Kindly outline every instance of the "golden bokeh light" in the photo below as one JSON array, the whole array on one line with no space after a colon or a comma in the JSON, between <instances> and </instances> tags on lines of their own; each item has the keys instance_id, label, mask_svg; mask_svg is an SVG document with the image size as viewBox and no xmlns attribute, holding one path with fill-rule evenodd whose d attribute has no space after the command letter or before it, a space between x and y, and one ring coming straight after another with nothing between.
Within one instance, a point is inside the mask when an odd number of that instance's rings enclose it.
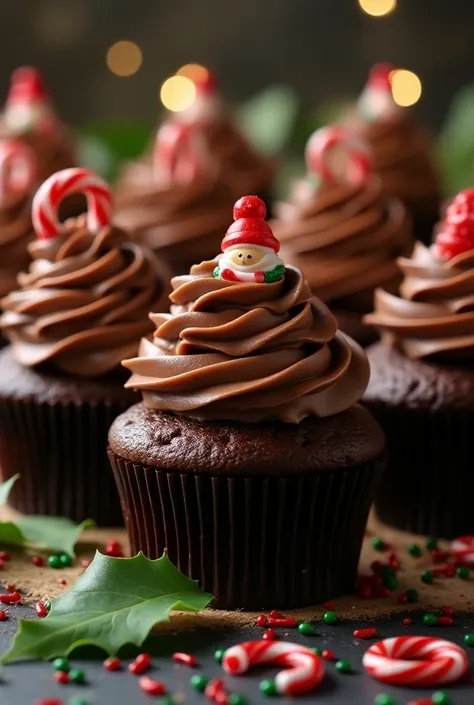
<instances>
[{"instance_id":1,"label":"golden bokeh light","mask_svg":"<svg viewBox=\"0 0 474 705\"><path fill-rule=\"evenodd\" d=\"M107 65L110 71L116 75L122 77L128 77L134 75L141 67L143 58L141 49L136 43L126 40L122 40L113 44L108 50L106 58Z\"/></svg>"},{"instance_id":2,"label":"golden bokeh light","mask_svg":"<svg viewBox=\"0 0 474 705\"><path fill-rule=\"evenodd\" d=\"M403 69L392 71L390 78L393 98L396 104L403 107L407 107L416 104L422 95L422 85L418 76L413 72Z\"/></svg>"},{"instance_id":3,"label":"golden bokeh light","mask_svg":"<svg viewBox=\"0 0 474 705\"><path fill-rule=\"evenodd\" d=\"M194 63L190 63L180 67L176 73L176 75L185 77L189 79L194 82L199 81L205 81L209 74L209 70L205 67L199 64Z\"/></svg>"},{"instance_id":4,"label":"golden bokeh light","mask_svg":"<svg viewBox=\"0 0 474 705\"><path fill-rule=\"evenodd\" d=\"M380 17L385 16L389 14L395 10L397 5L397 0L358 0L359 5L364 12L374 17Z\"/></svg>"},{"instance_id":5,"label":"golden bokeh light","mask_svg":"<svg viewBox=\"0 0 474 705\"><path fill-rule=\"evenodd\" d=\"M175 112L179 112L185 110L191 106L196 97L196 87L191 79L181 75L176 75L167 79L161 87L160 94L160 98L164 106L169 110Z\"/></svg>"}]
</instances>

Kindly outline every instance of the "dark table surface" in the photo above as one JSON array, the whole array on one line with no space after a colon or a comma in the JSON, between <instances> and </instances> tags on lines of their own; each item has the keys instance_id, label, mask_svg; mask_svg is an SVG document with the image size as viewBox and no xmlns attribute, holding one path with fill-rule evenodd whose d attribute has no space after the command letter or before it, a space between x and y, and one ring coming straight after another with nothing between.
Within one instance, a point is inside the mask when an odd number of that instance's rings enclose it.
<instances>
[{"instance_id":1,"label":"dark table surface","mask_svg":"<svg viewBox=\"0 0 474 705\"><path fill-rule=\"evenodd\" d=\"M136 677L128 673L126 667L120 672L108 674L101 665L105 655L98 651L84 650L71 656L71 665L85 669L87 684L62 686L55 683L51 664L34 661L4 666L3 681L0 685L0 705L34 705L43 698L57 698L65 705L74 697L80 698L89 705L144 705L161 702L162 698L148 696L140 691ZM342 674L337 671L334 663L326 663L326 676L320 688L305 696L298 696L296 700L303 705L310 702L325 705L372 705L376 695L382 692L391 694L399 705L404 705L418 698L430 696L436 688L414 690L387 686L374 680L365 674L362 664L362 656L372 641L358 641L353 638L353 629L369 624L346 622L335 626L315 625L313 636L303 636L296 630L278 630L281 639L324 649L332 649L338 659L347 659L353 667L353 674ZM144 648L153 655L153 667L149 674L165 683L176 704L187 703L206 705L205 696L190 687L190 676L197 671L208 677L223 677L223 670L214 657L215 649L262 637L262 628L247 628L221 631L200 629L186 632L158 634L149 639ZM427 627L423 625L421 615L413 615L415 623L410 626L401 625L403 614L393 618L374 622L369 626L376 626L379 639L402 634L439 636L463 646L464 634L474 631L474 615L456 616L454 626ZM245 696L248 705L263 705L275 700L290 702L288 698L272 698L259 693L258 684L262 678L274 677L276 671L272 668L251 669L248 675L236 677L225 676L225 682L229 692L238 692ZM9 609L9 620L0 624L0 653L5 651L14 635L18 616L34 617L33 609L22 606ZM474 705L474 685L467 680L463 683L442 688L451 695L452 705ZM171 660L172 653L179 650L195 654L200 666L196 669L176 664ZM138 652L131 649L123 653L124 666ZM466 648L474 669L474 649Z\"/></svg>"}]
</instances>

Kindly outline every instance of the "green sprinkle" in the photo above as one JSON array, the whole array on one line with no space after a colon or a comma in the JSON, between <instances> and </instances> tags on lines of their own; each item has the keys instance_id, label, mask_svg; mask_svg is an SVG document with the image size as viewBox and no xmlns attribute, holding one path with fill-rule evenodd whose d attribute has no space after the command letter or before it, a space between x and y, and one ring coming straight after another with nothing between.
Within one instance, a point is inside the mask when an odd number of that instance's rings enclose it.
<instances>
[{"instance_id":1,"label":"green sprinkle","mask_svg":"<svg viewBox=\"0 0 474 705\"><path fill-rule=\"evenodd\" d=\"M168 695L161 700L160 701L160 705L175 705L175 703L172 696Z\"/></svg>"},{"instance_id":2,"label":"green sprinkle","mask_svg":"<svg viewBox=\"0 0 474 705\"><path fill-rule=\"evenodd\" d=\"M322 655L322 649L318 647L316 647L311 650L319 657L323 656Z\"/></svg>"},{"instance_id":3,"label":"green sprinkle","mask_svg":"<svg viewBox=\"0 0 474 705\"><path fill-rule=\"evenodd\" d=\"M423 617L423 623L427 626L432 626L436 624L437 622L437 616L431 613L426 613Z\"/></svg>"},{"instance_id":4,"label":"green sprinkle","mask_svg":"<svg viewBox=\"0 0 474 705\"><path fill-rule=\"evenodd\" d=\"M65 553L63 553L59 555L59 560L62 568L63 567L68 567L72 565L72 558L69 554Z\"/></svg>"},{"instance_id":5,"label":"green sprinkle","mask_svg":"<svg viewBox=\"0 0 474 705\"><path fill-rule=\"evenodd\" d=\"M209 681L207 677L197 674L195 674L191 677L190 682L191 686L197 690L204 692L205 689Z\"/></svg>"},{"instance_id":6,"label":"green sprinkle","mask_svg":"<svg viewBox=\"0 0 474 705\"><path fill-rule=\"evenodd\" d=\"M63 567L59 555L52 555L48 557L48 564L50 568L54 569L58 569Z\"/></svg>"},{"instance_id":7,"label":"green sprinkle","mask_svg":"<svg viewBox=\"0 0 474 705\"><path fill-rule=\"evenodd\" d=\"M340 660L336 662L335 666L338 671L342 673L349 673L353 670L349 662L345 660Z\"/></svg>"},{"instance_id":8,"label":"green sprinkle","mask_svg":"<svg viewBox=\"0 0 474 705\"><path fill-rule=\"evenodd\" d=\"M431 697L433 705L452 705L452 699L448 693L441 691L436 691Z\"/></svg>"},{"instance_id":9,"label":"green sprinkle","mask_svg":"<svg viewBox=\"0 0 474 705\"><path fill-rule=\"evenodd\" d=\"M397 705L395 700L392 696L385 694L381 693L376 696L374 700L374 705Z\"/></svg>"},{"instance_id":10,"label":"green sprinkle","mask_svg":"<svg viewBox=\"0 0 474 705\"><path fill-rule=\"evenodd\" d=\"M220 648L215 651L214 656L215 660L219 663L223 662L222 661L223 656L225 652L225 649Z\"/></svg>"},{"instance_id":11,"label":"green sprinkle","mask_svg":"<svg viewBox=\"0 0 474 705\"><path fill-rule=\"evenodd\" d=\"M383 573L383 586L387 588L392 591L396 589L398 586L398 581L394 572L390 573L386 572L387 573Z\"/></svg>"},{"instance_id":12,"label":"green sprinkle","mask_svg":"<svg viewBox=\"0 0 474 705\"><path fill-rule=\"evenodd\" d=\"M427 570L423 571L420 577L422 581L423 582L428 584L433 582L434 578L433 574L430 570Z\"/></svg>"},{"instance_id":13,"label":"green sprinkle","mask_svg":"<svg viewBox=\"0 0 474 705\"><path fill-rule=\"evenodd\" d=\"M372 547L376 550L380 551L384 551L386 549L386 545L382 538L378 537L377 537L372 540Z\"/></svg>"},{"instance_id":14,"label":"green sprinkle","mask_svg":"<svg viewBox=\"0 0 474 705\"><path fill-rule=\"evenodd\" d=\"M410 589L405 592L408 602L417 602L419 598L419 594L417 590L413 589Z\"/></svg>"},{"instance_id":15,"label":"green sprinkle","mask_svg":"<svg viewBox=\"0 0 474 705\"><path fill-rule=\"evenodd\" d=\"M242 695L238 693L233 693L228 696L227 701L228 705L246 705L247 702L245 697Z\"/></svg>"},{"instance_id":16,"label":"green sprinkle","mask_svg":"<svg viewBox=\"0 0 474 705\"><path fill-rule=\"evenodd\" d=\"M51 609L51 602L52 601L48 600L44 603L45 605L45 606L48 611L48 613Z\"/></svg>"},{"instance_id":17,"label":"green sprinkle","mask_svg":"<svg viewBox=\"0 0 474 705\"><path fill-rule=\"evenodd\" d=\"M464 566L462 566L458 568L456 572L459 578L463 580L467 580L470 576L470 569Z\"/></svg>"},{"instance_id":18,"label":"green sprinkle","mask_svg":"<svg viewBox=\"0 0 474 705\"><path fill-rule=\"evenodd\" d=\"M69 676L71 681L77 683L84 683L85 681L85 674L83 670L81 669L74 669L70 671Z\"/></svg>"},{"instance_id":19,"label":"green sprinkle","mask_svg":"<svg viewBox=\"0 0 474 705\"><path fill-rule=\"evenodd\" d=\"M414 557L420 557L422 554L422 550L419 544L413 543L408 546L408 550L410 554Z\"/></svg>"},{"instance_id":20,"label":"green sprinkle","mask_svg":"<svg viewBox=\"0 0 474 705\"><path fill-rule=\"evenodd\" d=\"M89 701L82 699L84 698L73 697L68 700L68 705L90 705Z\"/></svg>"},{"instance_id":21,"label":"green sprinkle","mask_svg":"<svg viewBox=\"0 0 474 705\"><path fill-rule=\"evenodd\" d=\"M270 696L278 694L277 693L276 687L275 682L269 679L265 679L260 682L259 687L260 691L264 694Z\"/></svg>"},{"instance_id":22,"label":"green sprinkle","mask_svg":"<svg viewBox=\"0 0 474 705\"><path fill-rule=\"evenodd\" d=\"M313 628L311 624L309 623L303 622L298 625L298 629L301 634L306 635L312 635L313 633Z\"/></svg>"},{"instance_id":23,"label":"green sprinkle","mask_svg":"<svg viewBox=\"0 0 474 705\"><path fill-rule=\"evenodd\" d=\"M323 616L323 620L325 624L332 625L338 622L339 618L336 612L332 611L327 611Z\"/></svg>"},{"instance_id":24,"label":"green sprinkle","mask_svg":"<svg viewBox=\"0 0 474 705\"><path fill-rule=\"evenodd\" d=\"M426 549L429 551L437 550L438 548L438 544L437 539L433 538L429 538L426 543Z\"/></svg>"},{"instance_id":25,"label":"green sprinkle","mask_svg":"<svg viewBox=\"0 0 474 705\"><path fill-rule=\"evenodd\" d=\"M464 643L469 646L474 646L474 633L469 633L464 636Z\"/></svg>"},{"instance_id":26,"label":"green sprinkle","mask_svg":"<svg viewBox=\"0 0 474 705\"><path fill-rule=\"evenodd\" d=\"M70 665L68 659L59 657L53 660L52 664L55 671L69 672L70 668Z\"/></svg>"}]
</instances>

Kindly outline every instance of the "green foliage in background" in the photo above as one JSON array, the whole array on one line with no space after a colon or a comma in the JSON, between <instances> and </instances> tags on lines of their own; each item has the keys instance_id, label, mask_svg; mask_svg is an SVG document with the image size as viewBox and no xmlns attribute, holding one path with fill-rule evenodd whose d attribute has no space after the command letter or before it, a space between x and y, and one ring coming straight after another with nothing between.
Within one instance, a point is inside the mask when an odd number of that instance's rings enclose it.
<instances>
[{"instance_id":1,"label":"green foliage in background","mask_svg":"<svg viewBox=\"0 0 474 705\"><path fill-rule=\"evenodd\" d=\"M463 88L455 95L450 107L448 114L439 136L437 145L438 159L444 183L445 190L447 195L452 195L472 184L474 179L474 85L472 84Z\"/></svg>"}]
</instances>

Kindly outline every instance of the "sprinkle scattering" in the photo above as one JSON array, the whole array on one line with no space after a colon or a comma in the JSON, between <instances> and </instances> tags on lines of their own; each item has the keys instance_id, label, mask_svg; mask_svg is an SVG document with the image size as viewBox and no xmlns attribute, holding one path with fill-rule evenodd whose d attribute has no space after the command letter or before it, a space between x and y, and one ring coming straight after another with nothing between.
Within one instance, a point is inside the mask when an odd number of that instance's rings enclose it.
<instances>
[{"instance_id":1,"label":"sprinkle scattering","mask_svg":"<svg viewBox=\"0 0 474 705\"><path fill-rule=\"evenodd\" d=\"M196 666L197 662L196 657L191 654L186 653L182 652L175 652L172 656L173 660L177 663L185 665L192 667Z\"/></svg>"},{"instance_id":2,"label":"sprinkle scattering","mask_svg":"<svg viewBox=\"0 0 474 705\"><path fill-rule=\"evenodd\" d=\"M120 659L117 657L108 657L103 663L104 669L110 672L115 672L121 670L122 665Z\"/></svg>"}]
</instances>

